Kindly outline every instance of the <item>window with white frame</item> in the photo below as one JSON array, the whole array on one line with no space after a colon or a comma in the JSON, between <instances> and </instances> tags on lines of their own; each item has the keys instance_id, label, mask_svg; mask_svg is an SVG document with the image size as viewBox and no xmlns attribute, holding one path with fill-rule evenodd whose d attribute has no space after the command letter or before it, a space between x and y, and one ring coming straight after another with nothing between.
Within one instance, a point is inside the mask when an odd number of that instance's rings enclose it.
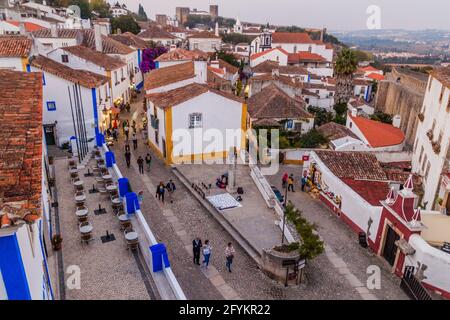
<instances>
[{"instance_id":1,"label":"window with white frame","mask_svg":"<svg viewBox=\"0 0 450 320\"><path fill-rule=\"evenodd\" d=\"M194 113L189 115L189 128L201 128L202 126L202 114L200 113Z\"/></svg>"}]
</instances>

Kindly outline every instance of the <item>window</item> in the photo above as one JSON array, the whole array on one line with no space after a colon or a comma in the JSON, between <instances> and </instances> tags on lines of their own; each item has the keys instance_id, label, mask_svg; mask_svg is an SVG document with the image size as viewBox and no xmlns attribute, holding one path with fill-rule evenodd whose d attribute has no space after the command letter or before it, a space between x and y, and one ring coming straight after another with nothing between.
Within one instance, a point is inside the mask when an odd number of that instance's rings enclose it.
<instances>
[{"instance_id":1,"label":"window","mask_svg":"<svg viewBox=\"0 0 450 320\"><path fill-rule=\"evenodd\" d=\"M198 49L198 43L194 43L193 47L194 45L194 49Z\"/></svg>"},{"instance_id":2,"label":"window","mask_svg":"<svg viewBox=\"0 0 450 320\"><path fill-rule=\"evenodd\" d=\"M68 43L66 42L62 42L62 47L67 47L68 45Z\"/></svg>"},{"instance_id":3,"label":"window","mask_svg":"<svg viewBox=\"0 0 450 320\"><path fill-rule=\"evenodd\" d=\"M124 71L122 67L121 70L121 81L124 81L125 77L124 79Z\"/></svg>"},{"instance_id":4,"label":"window","mask_svg":"<svg viewBox=\"0 0 450 320\"><path fill-rule=\"evenodd\" d=\"M431 165L430 162L428 162L425 174L425 180L427 180Z\"/></svg>"},{"instance_id":5,"label":"window","mask_svg":"<svg viewBox=\"0 0 450 320\"><path fill-rule=\"evenodd\" d=\"M309 46L308 50L311 54L312 50L312 46Z\"/></svg>"},{"instance_id":6,"label":"window","mask_svg":"<svg viewBox=\"0 0 450 320\"><path fill-rule=\"evenodd\" d=\"M212 45L212 49L215 50L216 49L216 45L214 42Z\"/></svg>"},{"instance_id":7,"label":"window","mask_svg":"<svg viewBox=\"0 0 450 320\"><path fill-rule=\"evenodd\" d=\"M64 63L68 63L69 62L68 57L69 56L64 54L62 55L61 56L62 62Z\"/></svg>"},{"instance_id":8,"label":"window","mask_svg":"<svg viewBox=\"0 0 450 320\"><path fill-rule=\"evenodd\" d=\"M56 109L56 105L55 101L47 101L47 110L50 111L55 111Z\"/></svg>"},{"instance_id":9,"label":"window","mask_svg":"<svg viewBox=\"0 0 450 320\"><path fill-rule=\"evenodd\" d=\"M424 159L422 165L422 173L425 169L425 166L427 162L427 156L425 153Z\"/></svg>"},{"instance_id":10,"label":"window","mask_svg":"<svg viewBox=\"0 0 450 320\"><path fill-rule=\"evenodd\" d=\"M194 113L189 115L189 128L201 128L202 126L202 114L200 113Z\"/></svg>"},{"instance_id":11,"label":"window","mask_svg":"<svg viewBox=\"0 0 450 320\"><path fill-rule=\"evenodd\" d=\"M421 162L423 157L424 152L424 148L422 145L419 159L419 164Z\"/></svg>"},{"instance_id":12,"label":"window","mask_svg":"<svg viewBox=\"0 0 450 320\"><path fill-rule=\"evenodd\" d=\"M115 85L119 84L118 83L118 75L117 71L114 71L114 77Z\"/></svg>"},{"instance_id":13,"label":"window","mask_svg":"<svg viewBox=\"0 0 450 320\"><path fill-rule=\"evenodd\" d=\"M443 84L442 87L439 99L439 103L442 103L443 96L444 96L445 87Z\"/></svg>"}]
</instances>

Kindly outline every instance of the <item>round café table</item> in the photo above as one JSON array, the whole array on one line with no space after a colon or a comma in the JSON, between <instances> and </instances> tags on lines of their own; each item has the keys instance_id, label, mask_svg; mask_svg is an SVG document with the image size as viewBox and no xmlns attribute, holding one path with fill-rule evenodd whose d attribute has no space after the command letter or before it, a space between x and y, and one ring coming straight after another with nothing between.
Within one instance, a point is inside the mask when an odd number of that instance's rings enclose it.
<instances>
[{"instance_id":1,"label":"round caf\u00e9 table","mask_svg":"<svg viewBox=\"0 0 450 320\"><path fill-rule=\"evenodd\" d=\"M75 201L77 202L81 202L86 200L86 196L84 194L82 195L75 196Z\"/></svg>"},{"instance_id":2,"label":"round caf\u00e9 table","mask_svg":"<svg viewBox=\"0 0 450 320\"><path fill-rule=\"evenodd\" d=\"M138 239L138 233L134 231L132 231L125 234L125 239L128 241L133 241Z\"/></svg>"},{"instance_id":3,"label":"round caf\u00e9 table","mask_svg":"<svg viewBox=\"0 0 450 320\"><path fill-rule=\"evenodd\" d=\"M115 185L110 185L106 186L106 189L109 191L113 191L117 190L117 186Z\"/></svg>"},{"instance_id":4,"label":"round caf\u00e9 table","mask_svg":"<svg viewBox=\"0 0 450 320\"><path fill-rule=\"evenodd\" d=\"M75 214L76 214L77 217L84 217L88 215L88 210L86 209L79 209L81 210L77 210Z\"/></svg>"},{"instance_id":5,"label":"round caf\u00e9 table","mask_svg":"<svg viewBox=\"0 0 450 320\"><path fill-rule=\"evenodd\" d=\"M86 225L79 228L80 233L85 234L92 232L93 228L92 225L88 224L90 225Z\"/></svg>"}]
</instances>

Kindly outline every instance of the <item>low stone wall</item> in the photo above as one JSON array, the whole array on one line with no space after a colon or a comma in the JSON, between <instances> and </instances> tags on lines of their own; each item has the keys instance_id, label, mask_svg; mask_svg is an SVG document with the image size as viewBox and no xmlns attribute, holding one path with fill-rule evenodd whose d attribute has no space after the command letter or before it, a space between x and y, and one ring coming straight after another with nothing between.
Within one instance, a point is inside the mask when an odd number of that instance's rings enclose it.
<instances>
[{"instance_id":1,"label":"low stone wall","mask_svg":"<svg viewBox=\"0 0 450 320\"><path fill-rule=\"evenodd\" d=\"M294 265L298 263L301 259L297 251L289 252L290 253L279 252L272 249L263 249L261 270L269 277L274 280L280 283L287 285L298 285L301 281L302 271L295 272ZM294 263L284 267L283 263Z\"/></svg>"}]
</instances>

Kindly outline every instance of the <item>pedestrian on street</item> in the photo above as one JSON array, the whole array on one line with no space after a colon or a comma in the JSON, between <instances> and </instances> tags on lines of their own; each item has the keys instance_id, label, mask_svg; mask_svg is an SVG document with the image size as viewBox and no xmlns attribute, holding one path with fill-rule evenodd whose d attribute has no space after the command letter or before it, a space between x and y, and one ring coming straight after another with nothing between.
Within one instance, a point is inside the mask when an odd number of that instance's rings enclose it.
<instances>
[{"instance_id":1,"label":"pedestrian on street","mask_svg":"<svg viewBox=\"0 0 450 320\"><path fill-rule=\"evenodd\" d=\"M301 189L304 193L305 190L305 188L307 181L307 177L305 176L303 176L301 180Z\"/></svg>"},{"instance_id":2,"label":"pedestrian on street","mask_svg":"<svg viewBox=\"0 0 450 320\"><path fill-rule=\"evenodd\" d=\"M173 203L173 199L172 199L174 191L176 190L176 187L173 181L171 180L173 179L170 179L166 186L167 192L168 190L169 199L170 203Z\"/></svg>"},{"instance_id":3,"label":"pedestrian on street","mask_svg":"<svg viewBox=\"0 0 450 320\"><path fill-rule=\"evenodd\" d=\"M288 179L288 191L296 192L294 190L294 179L293 174L291 174Z\"/></svg>"},{"instance_id":4,"label":"pedestrian on street","mask_svg":"<svg viewBox=\"0 0 450 320\"><path fill-rule=\"evenodd\" d=\"M151 161L152 159L150 154L148 152L145 158L146 163L147 167L147 171L150 171Z\"/></svg>"},{"instance_id":5,"label":"pedestrian on street","mask_svg":"<svg viewBox=\"0 0 450 320\"><path fill-rule=\"evenodd\" d=\"M128 124L127 120L124 120L122 124L123 134L125 134L125 128L126 128Z\"/></svg>"},{"instance_id":6,"label":"pedestrian on street","mask_svg":"<svg viewBox=\"0 0 450 320\"><path fill-rule=\"evenodd\" d=\"M229 242L225 250L226 264L226 266L231 274L231 265L232 264L235 253L235 251L234 247L233 247L231 242Z\"/></svg>"},{"instance_id":7,"label":"pedestrian on street","mask_svg":"<svg viewBox=\"0 0 450 320\"><path fill-rule=\"evenodd\" d=\"M202 245L202 242L200 238L198 237L196 237L193 241L193 263L199 265L200 265L200 261L199 263L200 257L200 253Z\"/></svg>"},{"instance_id":8,"label":"pedestrian on street","mask_svg":"<svg viewBox=\"0 0 450 320\"><path fill-rule=\"evenodd\" d=\"M112 133L113 137L116 142L118 141L118 130L119 129L115 128L112 130Z\"/></svg>"},{"instance_id":9,"label":"pedestrian on street","mask_svg":"<svg viewBox=\"0 0 450 320\"><path fill-rule=\"evenodd\" d=\"M130 104L128 101L126 104L126 109L129 114L130 112Z\"/></svg>"},{"instance_id":10,"label":"pedestrian on street","mask_svg":"<svg viewBox=\"0 0 450 320\"><path fill-rule=\"evenodd\" d=\"M159 199L157 200L162 200L163 204L164 203L164 199L165 187L163 182L161 180L160 183L157 187L155 198L156 197Z\"/></svg>"},{"instance_id":11,"label":"pedestrian on street","mask_svg":"<svg viewBox=\"0 0 450 320\"><path fill-rule=\"evenodd\" d=\"M139 169L139 172L142 174L144 174L144 160L140 155L137 160L138 165Z\"/></svg>"},{"instance_id":12,"label":"pedestrian on street","mask_svg":"<svg viewBox=\"0 0 450 320\"><path fill-rule=\"evenodd\" d=\"M125 153L125 157L126 163L128 168L130 168L131 158L131 154L129 150L128 149Z\"/></svg>"},{"instance_id":13,"label":"pedestrian on street","mask_svg":"<svg viewBox=\"0 0 450 320\"><path fill-rule=\"evenodd\" d=\"M124 129L124 131L126 138L127 141L129 138L129 130L128 123Z\"/></svg>"},{"instance_id":14,"label":"pedestrian on street","mask_svg":"<svg viewBox=\"0 0 450 320\"><path fill-rule=\"evenodd\" d=\"M286 186L288 178L288 174L286 173L285 173L282 178L282 187L283 189L287 187Z\"/></svg>"},{"instance_id":15,"label":"pedestrian on street","mask_svg":"<svg viewBox=\"0 0 450 320\"><path fill-rule=\"evenodd\" d=\"M125 152L130 152L130 146L128 141L126 141L125 144Z\"/></svg>"},{"instance_id":16,"label":"pedestrian on street","mask_svg":"<svg viewBox=\"0 0 450 320\"><path fill-rule=\"evenodd\" d=\"M138 146L138 141L137 137L135 133L133 133L132 137L133 145L133 149L136 150Z\"/></svg>"},{"instance_id":17,"label":"pedestrian on street","mask_svg":"<svg viewBox=\"0 0 450 320\"><path fill-rule=\"evenodd\" d=\"M209 245L209 240L205 240L205 242L203 248L203 256L204 258L203 263L207 269L207 267L208 267L212 250L212 248L210 244Z\"/></svg>"}]
</instances>

